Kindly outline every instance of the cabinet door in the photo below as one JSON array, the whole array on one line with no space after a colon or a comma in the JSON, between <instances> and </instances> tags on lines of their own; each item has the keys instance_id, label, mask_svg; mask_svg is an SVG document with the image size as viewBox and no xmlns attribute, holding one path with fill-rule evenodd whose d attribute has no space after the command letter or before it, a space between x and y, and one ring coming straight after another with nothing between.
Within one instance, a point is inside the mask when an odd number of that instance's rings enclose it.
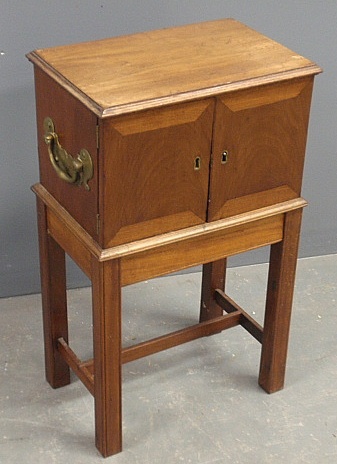
<instances>
[{"instance_id":1,"label":"cabinet door","mask_svg":"<svg viewBox=\"0 0 337 464\"><path fill-rule=\"evenodd\" d=\"M312 77L299 80L267 85L225 94L217 99L210 191L210 201L208 213L208 221L223 218L290 199L300 195L312 86Z\"/></svg>"},{"instance_id":2,"label":"cabinet door","mask_svg":"<svg viewBox=\"0 0 337 464\"><path fill-rule=\"evenodd\" d=\"M100 154L103 158L103 169L100 175L102 190L100 194L100 207L102 235L101 241L105 247L117 245L198 224L206 221L210 157L214 103L212 99L200 101L110 118L102 121Z\"/></svg>"}]
</instances>

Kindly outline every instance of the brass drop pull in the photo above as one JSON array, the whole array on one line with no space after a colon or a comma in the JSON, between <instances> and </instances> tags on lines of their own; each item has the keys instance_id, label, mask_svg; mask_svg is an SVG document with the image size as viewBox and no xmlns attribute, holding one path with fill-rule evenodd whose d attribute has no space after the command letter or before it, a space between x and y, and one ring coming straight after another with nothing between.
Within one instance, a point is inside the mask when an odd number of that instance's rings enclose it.
<instances>
[{"instance_id":1,"label":"brass drop pull","mask_svg":"<svg viewBox=\"0 0 337 464\"><path fill-rule=\"evenodd\" d=\"M74 158L63 148L59 142L58 136L55 132L54 124L51 118L46 117L44 121L44 140L48 147L48 151L51 163L59 178L60 178L68 183L74 184L79 186L83 185L88 192L90 189L88 182L93 176L93 163L89 152L85 149L81 149L76 158Z\"/></svg>"}]
</instances>

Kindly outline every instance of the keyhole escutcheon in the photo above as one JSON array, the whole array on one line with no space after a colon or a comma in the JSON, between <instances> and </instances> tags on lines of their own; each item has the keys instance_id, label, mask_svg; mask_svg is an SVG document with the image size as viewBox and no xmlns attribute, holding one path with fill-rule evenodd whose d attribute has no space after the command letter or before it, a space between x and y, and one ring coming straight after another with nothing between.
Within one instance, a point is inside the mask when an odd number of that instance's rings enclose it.
<instances>
[{"instance_id":1,"label":"keyhole escutcheon","mask_svg":"<svg viewBox=\"0 0 337 464\"><path fill-rule=\"evenodd\" d=\"M221 155L221 164L226 164L228 160L228 151L226 150L224 150Z\"/></svg>"},{"instance_id":2,"label":"keyhole escutcheon","mask_svg":"<svg viewBox=\"0 0 337 464\"><path fill-rule=\"evenodd\" d=\"M201 166L201 160L200 156L197 156L194 161L194 170L200 170Z\"/></svg>"}]
</instances>

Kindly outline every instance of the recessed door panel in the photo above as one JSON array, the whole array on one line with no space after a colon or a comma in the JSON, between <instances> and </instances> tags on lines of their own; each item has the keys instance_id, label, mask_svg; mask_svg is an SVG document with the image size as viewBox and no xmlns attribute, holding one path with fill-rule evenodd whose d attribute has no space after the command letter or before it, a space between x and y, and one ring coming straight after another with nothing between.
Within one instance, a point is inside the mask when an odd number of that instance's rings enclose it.
<instances>
[{"instance_id":1,"label":"recessed door panel","mask_svg":"<svg viewBox=\"0 0 337 464\"><path fill-rule=\"evenodd\" d=\"M212 168L210 186L210 200L208 214L209 221L226 217L272 204L276 201L289 199L300 195L312 85L312 78L297 80L259 87L223 95L217 99L212 157Z\"/></svg>"},{"instance_id":2,"label":"recessed door panel","mask_svg":"<svg viewBox=\"0 0 337 464\"><path fill-rule=\"evenodd\" d=\"M132 115L108 119L103 121L102 131L103 145L100 150L104 160L101 200L103 215L103 246L111 246L156 235L201 223L206 220L211 143L214 103L212 99L142 112Z\"/></svg>"}]
</instances>

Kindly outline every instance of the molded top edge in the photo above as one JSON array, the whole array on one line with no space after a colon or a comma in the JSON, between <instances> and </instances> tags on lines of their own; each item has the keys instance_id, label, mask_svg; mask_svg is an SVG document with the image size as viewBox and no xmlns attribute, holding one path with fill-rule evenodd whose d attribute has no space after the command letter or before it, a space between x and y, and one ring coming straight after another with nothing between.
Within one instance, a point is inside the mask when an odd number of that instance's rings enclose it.
<instances>
[{"instance_id":1,"label":"molded top edge","mask_svg":"<svg viewBox=\"0 0 337 464\"><path fill-rule=\"evenodd\" d=\"M70 45L50 48L33 51L27 55L28 59L41 68L101 118L195 99L208 97L234 90L317 74L322 71L316 64L259 33L232 19L225 19L207 22Z\"/></svg>"}]
</instances>

